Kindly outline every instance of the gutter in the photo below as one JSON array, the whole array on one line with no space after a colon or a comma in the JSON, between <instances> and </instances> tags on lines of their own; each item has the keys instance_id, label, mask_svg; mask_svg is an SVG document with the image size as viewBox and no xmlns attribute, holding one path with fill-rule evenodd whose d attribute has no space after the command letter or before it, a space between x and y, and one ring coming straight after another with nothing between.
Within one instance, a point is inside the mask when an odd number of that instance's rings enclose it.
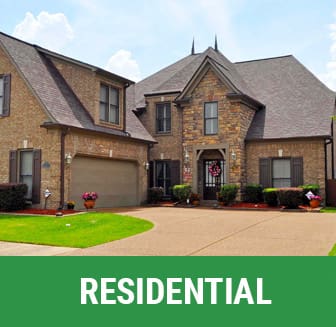
<instances>
[{"instance_id":1,"label":"gutter","mask_svg":"<svg viewBox=\"0 0 336 327\"><path fill-rule=\"evenodd\" d=\"M64 200L65 180L65 154L65 138L68 133L69 129L62 128L61 135L60 142L61 140L60 157L60 195L59 210L62 210L64 206Z\"/></svg>"}]
</instances>

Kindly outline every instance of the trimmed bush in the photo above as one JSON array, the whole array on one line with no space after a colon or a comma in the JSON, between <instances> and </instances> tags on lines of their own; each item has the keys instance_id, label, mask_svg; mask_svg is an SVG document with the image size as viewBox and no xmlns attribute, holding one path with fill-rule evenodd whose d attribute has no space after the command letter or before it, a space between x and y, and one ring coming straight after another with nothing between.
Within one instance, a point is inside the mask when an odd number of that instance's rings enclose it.
<instances>
[{"instance_id":1,"label":"trimmed bush","mask_svg":"<svg viewBox=\"0 0 336 327\"><path fill-rule=\"evenodd\" d=\"M19 210L25 208L26 201L25 196L27 192L28 188L26 184L0 184L0 209L3 210L10 211L15 210Z\"/></svg>"},{"instance_id":2,"label":"trimmed bush","mask_svg":"<svg viewBox=\"0 0 336 327\"><path fill-rule=\"evenodd\" d=\"M154 204L162 200L164 193L164 191L162 187L153 187L148 190L148 202L150 203L154 203Z\"/></svg>"},{"instance_id":3,"label":"trimmed bush","mask_svg":"<svg viewBox=\"0 0 336 327\"><path fill-rule=\"evenodd\" d=\"M257 184L248 184L245 189L245 195L244 200L247 202L254 203L258 203L263 201L263 189L261 185Z\"/></svg>"},{"instance_id":4,"label":"trimmed bush","mask_svg":"<svg viewBox=\"0 0 336 327\"><path fill-rule=\"evenodd\" d=\"M191 193L191 185L185 184L181 184L179 185L174 185L173 188L173 194L175 198L177 198L178 201L183 202L184 202L190 197Z\"/></svg>"},{"instance_id":5,"label":"trimmed bush","mask_svg":"<svg viewBox=\"0 0 336 327\"><path fill-rule=\"evenodd\" d=\"M278 191L278 197L280 205L285 207L289 209L294 209L298 208L298 206L302 204L303 189L301 188L279 188Z\"/></svg>"},{"instance_id":6,"label":"trimmed bush","mask_svg":"<svg viewBox=\"0 0 336 327\"><path fill-rule=\"evenodd\" d=\"M320 186L317 184L306 184L298 187L303 189L303 195L302 200L304 205L309 205L309 199L304 195L306 194L310 191L315 195L319 195L320 190Z\"/></svg>"},{"instance_id":7,"label":"trimmed bush","mask_svg":"<svg viewBox=\"0 0 336 327\"><path fill-rule=\"evenodd\" d=\"M220 190L219 195L224 204L227 205L231 204L236 198L239 188L239 186L235 184L224 184L226 185L222 185Z\"/></svg>"},{"instance_id":8,"label":"trimmed bush","mask_svg":"<svg viewBox=\"0 0 336 327\"><path fill-rule=\"evenodd\" d=\"M278 206L278 193L277 195L278 189L276 188L266 188L263 190L264 202L269 206L274 207Z\"/></svg>"}]
</instances>

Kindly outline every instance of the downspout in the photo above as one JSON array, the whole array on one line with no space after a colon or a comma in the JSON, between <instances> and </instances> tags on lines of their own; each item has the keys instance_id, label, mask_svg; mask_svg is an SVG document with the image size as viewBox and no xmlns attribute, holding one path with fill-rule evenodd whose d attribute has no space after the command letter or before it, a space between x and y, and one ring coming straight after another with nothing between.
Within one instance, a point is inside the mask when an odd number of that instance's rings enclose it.
<instances>
[{"instance_id":1,"label":"downspout","mask_svg":"<svg viewBox=\"0 0 336 327\"><path fill-rule=\"evenodd\" d=\"M123 89L123 131L126 132L126 109L127 111L126 104L126 90L130 85L129 83L125 83Z\"/></svg>"},{"instance_id":2,"label":"downspout","mask_svg":"<svg viewBox=\"0 0 336 327\"><path fill-rule=\"evenodd\" d=\"M334 140L334 120L332 117L331 128L331 140L330 140L332 145L331 148L332 164L332 179L335 179L335 157Z\"/></svg>"},{"instance_id":3,"label":"downspout","mask_svg":"<svg viewBox=\"0 0 336 327\"><path fill-rule=\"evenodd\" d=\"M325 140L324 147L324 151L325 163L324 161L325 167L325 195L326 199L325 203L327 206L328 200L328 194L327 190L328 178L328 162L327 147L329 144L333 144L332 140L328 139L330 140Z\"/></svg>"},{"instance_id":4,"label":"downspout","mask_svg":"<svg viewBox=\"0 0 336 327\"><path fill-rule=\"evenodd\" d=\"M59 210L63 209L64 205L64 200L65 180L65 138L67 134L67 129L62 129L61 133L61 137L60 142L61 140L60 159L60 195Z\"/></svg>"}]
</instances>

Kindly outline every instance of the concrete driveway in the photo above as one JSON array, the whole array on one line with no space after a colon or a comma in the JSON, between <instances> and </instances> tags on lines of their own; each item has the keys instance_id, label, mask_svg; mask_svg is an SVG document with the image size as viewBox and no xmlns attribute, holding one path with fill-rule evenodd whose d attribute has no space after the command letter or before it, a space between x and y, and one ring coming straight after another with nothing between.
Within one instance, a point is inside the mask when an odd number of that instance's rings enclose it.
<instances>
[{"instance_id":1,"label":"concrete driveway","mask_svg":"<svg viewBox=\"0 0 336 327\"><path fill-rule=\"evenodd\" d=\"M209 209L192 209L164 208L159 207L155 208L138 208L122 210L119 213L147 219L154 222L155 226L152 230L129 238L85 249L71 251L66 255L97 255L132 256L145 255L154 256L158 255L165 256L175 255L218 256L290 256L294 255L301 256L326 256L336 242L336 214L301 213L251 211L232 211Z\"/></svg>"},{"instance_id":2,"label":"concrete driveway","mask_svg":"<svg viewBox=\"0 0 336 327\"><path fill-rule=\"evenodd\" d=\"M232 211L209 209L186 209L153 207L155 208L141 208L113 209L109 211L147 219L155 223L155 227L150 231L124 239L85 249L74 249L12 243L0 242L0 255L59 255L82 256L87 255L130 256L147 255L151 256L164 255L229 256L233 255L240 256L277 256L281 255L288 256L296 255L313 256L326 256L336 242L336 214L301 213L251 211Z\"/></svg>"}]
</instances>

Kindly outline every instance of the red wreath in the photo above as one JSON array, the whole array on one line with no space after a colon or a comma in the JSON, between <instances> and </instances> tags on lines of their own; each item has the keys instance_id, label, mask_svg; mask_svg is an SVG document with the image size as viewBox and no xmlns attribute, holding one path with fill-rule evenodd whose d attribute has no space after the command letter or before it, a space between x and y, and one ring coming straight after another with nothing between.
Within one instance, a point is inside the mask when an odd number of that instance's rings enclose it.
<instances>
[{"instance_id":1,"label":"red wreath","mask_svg":"<svg viewBox=\"0 0 336 327\"><path fill-rule=\"evenodd\" d=\"M219 166L217 161L214 162L210 165L208 171L209 169L209 173L214 177L217 177L221 175L221 170L220 166Z\"/></svg>"}]
</instances>

